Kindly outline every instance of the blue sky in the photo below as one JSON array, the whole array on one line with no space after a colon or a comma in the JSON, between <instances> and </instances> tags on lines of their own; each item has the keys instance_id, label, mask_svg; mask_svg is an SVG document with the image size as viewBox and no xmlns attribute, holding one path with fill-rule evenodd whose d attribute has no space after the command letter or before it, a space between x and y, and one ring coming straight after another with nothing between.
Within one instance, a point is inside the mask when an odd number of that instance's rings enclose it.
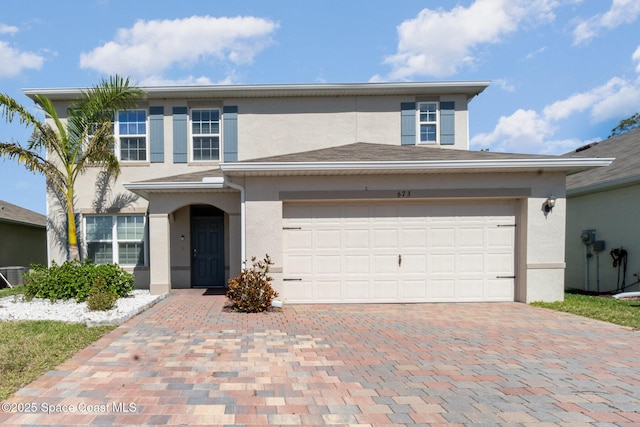
<instances>
[{"instance_id":1,"label":"blue sky","mask_svg":"<svg viewBox=\"0 0 640 427\"><path fill-rule=\"evenodd\" d=\"M129 76L140 85L207 84L330 83L392 81L450 81L489 80L492 85L470 103L470 148L502 152L562 154L589 142L604 139L619 121L640 110L640 2L636 0L509 0L426 1L406 0L401 2L326 0L320 2L273 0L159 2L124 0L34 0L27 2L8 2L0 13L0 90L28 106L34 105L22 92L23 88L88 87L114 72ZM27 172L14 162L0 160L0 199L40 212L45 213L45 179ZM26 141L28 133L17 125L0 122L0 140Z\"/></svg>"}]
</instances>

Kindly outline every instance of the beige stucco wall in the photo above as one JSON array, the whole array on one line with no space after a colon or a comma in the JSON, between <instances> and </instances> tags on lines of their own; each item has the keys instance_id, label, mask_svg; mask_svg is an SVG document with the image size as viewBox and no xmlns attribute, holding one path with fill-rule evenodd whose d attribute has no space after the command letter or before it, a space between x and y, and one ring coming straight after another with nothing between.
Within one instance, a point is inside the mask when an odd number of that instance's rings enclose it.
<instances>
[{"instance_id":1,"label":"beige stucco wall","mask_svg":"<svg viewBox=\"0 0 640 427\"><path fill-rule=\"evenodd\" d=\"M332 191L357 190L364 191L387 190L434 190L443 189L460 190L477 189L479 193L483 190L494 189L494 197L504 191L507 195L509 189L528 189L530 197L518 197L519 205L516 259L517 258L516 299L523 302L563 300L565 210L564 197L564 173L486 174L444 174L406 176L408 175L348 176L253 177L246 178L247 197L246 208L247 244L247 257L270 255L275 264L273 269L276 289L281 290L282 254L282 210L283 202L280 198L280 191ZM558 199L553 212L544 215L543 203L551 193Z\"/></svg>"},{"instance_id":2,"label":"beige stucco wall","mask_svg":"<svg viewBox=\"0 0 640 427\"><path fill-rule=\"evenodd\" d=\"M350 96L331 98L303 98L235 100L227 100L226 105L238 105L238 122L239 160L243 160L312 150L361 142L400 145L401 133L401 102L416 102L416 97L359 97ZM443 148L468 149L468 116L466 95L443 96L428 99L436 101L454 101L456 106L456 145Z\"/></svg>"},{"instance_id":3,"label":"beige stucco wall","mask_svg":"<svg viewBox=\"0 0 640 427\"><path fill-rule=\"evenodd\" d=\"M596 230L596 240L605 240L605 250L599 254L599 262L600 292L615 291L618 281L618 268L614 267L610 252L614 248L624 248L628 253L626 284L632 284L639 279L634 274L640 274L640 227L637 220L640 209L640 184L585 195L568 198L566 246L566 284L567 288L594 291L598 291L598 259L595 252L589 263L589 290L585 282L586 272L586 251L580 237L583 230L592 229ZM626 290L635 291L640 290L638 284Z\"/></svg>"}]
</instances>

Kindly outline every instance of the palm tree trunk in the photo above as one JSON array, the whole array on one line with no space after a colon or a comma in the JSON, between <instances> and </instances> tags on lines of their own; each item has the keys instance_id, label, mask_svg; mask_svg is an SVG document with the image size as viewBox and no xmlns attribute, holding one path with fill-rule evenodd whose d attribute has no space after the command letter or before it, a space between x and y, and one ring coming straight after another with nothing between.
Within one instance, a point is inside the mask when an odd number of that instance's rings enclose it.
<instances>
[{"instance_id":1,"label":"palm tree trunk","mask_svg":"<svg viewBox=\"0 0 640 427\"><path fill-rule=\"evenodd\" d=\"M74 260L79 260L79 251L77 239L76 223L73 205L72 201L73 199L73 189L71 188L66 196L67 200L67 217L68 229L67 233L68 243L69 259Z\"/></svg>"}]
</instances>

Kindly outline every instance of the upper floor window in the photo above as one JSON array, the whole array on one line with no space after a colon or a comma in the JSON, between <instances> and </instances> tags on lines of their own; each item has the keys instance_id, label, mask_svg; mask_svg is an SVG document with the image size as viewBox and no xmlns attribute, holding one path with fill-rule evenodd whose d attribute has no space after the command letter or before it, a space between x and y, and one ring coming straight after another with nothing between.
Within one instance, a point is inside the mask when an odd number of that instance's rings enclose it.
<instances>
[{"instance_id":1,"label":"upper floor window","mask_svg":"<svg viewBox=\"0 0 640 427\"><path fill-rule=\"evenodd\" d=\"M191 119L192 157L193 161L218 161L220 158L220 110L216 109L193 109L191 112Z\"/></svg>"},{"instance_id":2,"label":"upper floor window","mask_svg":"<svg viewBox=\"0 0 640 427\"><path fill-rule=\"evenodd\" d=\"M418 104L418 123L419 143L437 143L438 121L438 102L422 102Z\"/></svg>"},{"instance_id":3,"label":"upper floor window","mask_svg":"<svg viewBox=\"0 0 640 427\"><path fill-rule=\"evenodd\" d=\"M144 247L145 219L144 215L92 215L85 217L85 234L87 253L87 257L97 264L114 263L131 266L144 265Z\"/></svg>"},{"instance_id":4,"label":"upper floor window","mask_svg":"<svg viewBox=\"0 0 640 427\"><path fill-rule=\"evenodd\" d=\"M115 134L119 155L119 159L123 161L147 161L147 119L145 110L130 110L126 111L119 111L117 114L117 121L115 125Z\"/></svg>"}]
</instances>

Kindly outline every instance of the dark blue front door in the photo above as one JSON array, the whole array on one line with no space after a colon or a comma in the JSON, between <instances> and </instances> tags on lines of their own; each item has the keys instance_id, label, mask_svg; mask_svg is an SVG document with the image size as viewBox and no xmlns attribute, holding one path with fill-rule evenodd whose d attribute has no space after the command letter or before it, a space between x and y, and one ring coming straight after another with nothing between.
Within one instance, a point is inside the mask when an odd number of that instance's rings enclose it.
<instances>
[{"instance_id":1,"label":"dark blue front door","mask_svg":"<svg viewBox=\"0 0 640 427\"><path fill-rule=\"evenodd\" d=\"M224 220L223 216L207 217L192 216L191 220L192 238L191 258L192 287L225 287L225 282L224 235Z\"/></svg>"}]
</instances>

